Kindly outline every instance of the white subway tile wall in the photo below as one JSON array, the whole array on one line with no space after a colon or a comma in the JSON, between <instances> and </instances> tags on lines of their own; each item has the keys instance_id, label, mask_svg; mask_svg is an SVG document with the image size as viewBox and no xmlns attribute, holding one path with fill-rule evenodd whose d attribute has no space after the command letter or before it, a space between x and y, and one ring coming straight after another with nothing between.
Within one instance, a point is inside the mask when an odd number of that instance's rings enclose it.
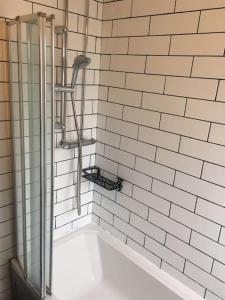
<instances>
[{"instance_id":1,"label":"white subway tile wall","mask_svg":"<svg viewBox=\"0 0 225 300\"><path fill-rule=\"evenodd\" d=\"M204 298L210 300L218 300L225 299L225 129L225 65L224 57L225 43L225 1L221 0L147 0L106 0L103 5L102 50L97 137L100 146L96 151L104 169L114 178L118 175L125 180L123 189L119 192L108 193L95 186L93 213L93 220L158 266L188 286Z\"/></svg>"},{"instance_id":2,"label":"white subway tile wall","mask_svg":"<svg viewBox=\"0 0 225 300\"><path fill-rule=\"evenodd\" d=\"M11 139L9 117L10 110L9 106L7 64L8 57L7 52L6 29L4 23L5 19L38 11L56 15L56 25L64 25L65 1L61 0L41 0L33 1L17 0L4 1L0 0L0 299L5 300L10 300L10 284L8 270L8 260L15 255L15 241L14 226L13 203L11 157ZM93 190L93 186L87 181L83 181L82 186L82 195L81 199L82 207L82 217L77 216L75 193L76 185L76 173L77 151L71 150L62 150L58 146L61 136L60 132L56 133L55 166L55 205L54 230L55 238L63 235L91 221ZM102 1L90 0L90 12L91 16L90 23L89 54L92 59L92 62L87 71L87 80L88 84L86 94L84 133L86 137L96 137L96 131L97 113L96 106L98 98L100 59L100 51L102 19L102 11L103 5ZM71 67L75 56L84 50L84 30L86 7L84 0L76 1L69 0L69 38L68 45L70 49L68 52L68 81L71 81ZM83 160L84 166L88 166L92 163L95 156L95 146L85 147L83 154ZM68 101L68 136L71 140L76 138L73 124L71 103ZM61 45L59 40L56 46L56 64L57 74L60 70L60 51ZM76 99L77 110L80 114L80 87L78 88ZM59 107L60 95L56 95L57 117L59 114ZM116 105L112 103L111 106L115 108L112 116L115 117L118 109ZM108 107L109 112L112 107Z\"/></svg>"}]
</instances>

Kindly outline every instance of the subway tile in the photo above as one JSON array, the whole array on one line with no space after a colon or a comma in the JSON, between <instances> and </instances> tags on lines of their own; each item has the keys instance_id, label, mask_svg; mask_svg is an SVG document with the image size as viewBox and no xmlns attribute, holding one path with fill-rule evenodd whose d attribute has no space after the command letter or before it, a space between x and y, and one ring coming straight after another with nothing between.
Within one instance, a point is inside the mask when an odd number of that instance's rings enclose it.
<instances>
[{"instance_id":1,"label":"subway tile","mask_svg":"<svg viewBox=\"0 0 225 300\"><path fill-rule=\"evenodd\" d=\"M196 214L200 215L218 224L225 226L224 213L225 215L225 208L222 207L214 204L203 199L199 198L198 197L196 209Z\"/></svg>"},{"instance_id":2,"label":"subway tile","mask_svg":"<svg viewBox=\"0 0 225 300\"><path fill-rule=\"evenodd\" d=\"M118 238L123 242L125 243L126 241L126 236L121 232L111 225L106 222L102 219L100 219L99 227L100 226L102 228L106 230L114 236Z\"/></svg>"},{"instance_id":3,"label":"subway tile","mask_svg":"<svg viewBox=\"0 0 225 300\"><path fill-rule=\"evenodd\" d=\"M97 121L97 125L96 123L97 127L98 128L105 129L106 127L106 118L107 120L106 116L103 116L98 114Z\"/></svg>"},{"instance_id":4,"label":"subway tile","mask_svg":"<svg viewBox=\"0 0 225 300\"><path fill-rule=\"evenodd\" d=\"M223 167L208 163L204 163L202 174L202 179L206 180L211 182L225 187L225 179L224 181L225 175L225 168Z\"/></svg>"},{"instance_id":5,"label":"subway tile","mask_svg":"<svg viewBox=\"0 0 225 300\"><path fill-rule=\"evenodd\" d=\"M8 59L8 52L7 43L6 41L2 41L1 39L0 44L0 61L7 61Z\"/></svg>"},{"instance_id":6,"label":"subway tile","mask_svg":"<svg viewBox=\"0 0 225 300\"><path fill-rule=\"evenodd\" d=\"M197 282L191 279L187 276L182 273L175 268L163 261L162 260L162 264L161 269L168 273L169 274L173 277L180 281L198 294L202 297L204 297L205 293L205 288L197 283Z\"/></svg>"},{"instance_id":7,"label":"subway tile","mask_svg":"<svg viewBox=\"0 0 225 300\"><path fill-rule=\"evenodd\" d=\"M199 268L188 262L186 262L184 273L190 277L194 280L199 282L200 284L204 286L208 289L214 292L223 298L225 297L225 293L224 288L225 290L225 284L218 280L216 278L204 271Z\"/></svg>"},{"instance_id":8,"label":"subway tile","mask_svg":"<svg viewBox=\"0 0 225 300\"><path fill-rule=\"evenodd\" d=\"M111 131L114 133L120 134L126 136L126 137L137 138L138 130L138 126L135 124L130 123L125 121L117 120L118 119L107 118L106 130Z\"/></svg>"},{"instance_id":9,"label":"subway tile","mask_svg":"<svg viewBox=\"0 0 225 300\"><path fill-rule=\"evenodd\" d=\"M130 122L136 123L140 125L144 125L149 127L158 128L159 128L160 116L161 115L157 112L154 112L146 110L135 108L125 106L123 112L123 119Z\"/></svg>"},{"instance_id":10,"label":"subway tile","mask_svg":"<svg viewBox=\"0 0 225 300\"><path fill-rule=\"evenodd\" d=\"M167 36L161 37L163 36L151 36L147 37L131 37L129 41L129 54L144 55L168 55L169 51L170 39L171 38Z\"/></svg>"},{"instance_id":11,"label":"subway tile","mask_svg":"<svg viewBox=\"0 0 225 300\"><path fill-rule=\"evenodd\" d=\"M225 26L223 20L225 16L225 9L213 9L215 10L210 10L202 11L201 13L201 17L199 27L199 31L200 33L205 32L209 33L210 32L224 32L225 30ZM223 2L225 1L220 1ZM224 5L225 7L225 2Z\"/></svg>"},{"instance_id":12,"label":"subway tile","mask_svg":"<svg viewBox=\"0 0 225 300\"><path fill-rule=\"evenodd\" d=\"M203 180L181 173L177 172L175 178L175 186L193 194L208 200L216 204L223 206L225 206L225 199L224 201L225 194L225 188L220 187Z\"/></svg>"},{"instance_id":13,"label":"subway tile","mask_svg":"<svg viewBox=\"0 0 225 300\"><path fill-rule=\"evenodd\" d=\"M54 216L57 216L65 213L72 210L73 208L73 203L74 199L69 199L64 201L63 201L55 204L54 207Z\"/></svg>"},{"instance_id":14,"label":"subway tile","mask_svg":"<svg viewBox=\"0 0 225 300\"><path fill-rule=\"evenodd\" d=\"M6 62L0 62L0 81L3 82L7 82L8 80L9 73L8 68L8 63Z\"/></svg>"},{"instance_id":15,"label":"subway tile","mask_svg":"<svg viewBox=\"0 0 225 300\"><path fill-rule=\"evenodd\" d=\"M108 20L110 21L103 21L102 24L102 38L107 37L111 37L112 31L112 24L113 24L112 20Z\"/></svg>"},{"instance_id":16,"label":"subway tile","mask_svg":"<svg viewBox=\"0 0 225 300\"><path fill-rule=\"evenodd\" d=\"M166 235L166 232L160 229L154 225L145 220L138 216L132 213L131 212L130 220L130 224L132 225L146 234L152 238L163 244L164 244Z\"/></svg>"},{"instance_id":17,"label":"subway tile","mask_svg":"<svg viewBox=\"0 0 225 300\"><path fill-rule=\"evenodd\" d=\"M159 0L156 2L153 0L148 0L148 2L147 2L144 0L134 0L132 8L132 16L147 15L164 14L168 13L172 13L174 10L175 4L175 0Z\"/></svg>"},{"instance_id":18,"label":"subway tile","mask_svg":"<svg viewBox=\"0 0 225 300\"><path fill-rule=\"evenodd\" d=\"M3 16L6 18L14 18L15 16L22 15L31 14L32 12L32 3L28 2L25 2L21 0L16 1L16 3L14 0L10 0L6 2L5 1L1 1L1 16Z\"/></svg>"},{"instance_id":19,"label":"subway tile","mask_svg":"<svg viewBox=\"0 0 225 300\"><path fill-rule=\"evenodd\" d=\"M135 156L126 152L109 146L105 146L105 157L106 157L116 162L131 168L134 168L135 162Z\"/></svg>"},{"instance_id":20,"label":"subway tile","mask_svg":"<svg viewBox=\"0 0 225 300\"><path fill-rule=\"evenodd\" d=\"M219 33L215 34L200 34L194 35L196 34L188 35L182 35L172 36L170 52L170 54L175 55L188 55L195 56L193 55L204 56L223 56L224 51L225 35L224 33Z\"/></svg>"},{"instance_id":21,"label":"subway tile","mask_svg":"<svg viewBox=\"0 0 225 300\"><path fill-rule=\"evenodd\" d=\"M87 215L87 206L82 206L81 209L81 214L79 217L77 210L75 210L69 211L63 214L56 217L56 227L59 227L68 223L72 222L81 217Z\"/></svg>"},{"instance_id":22,"label":"subway tile","mask_svg":"<svg viewBox=\"0 0 225 300\"><path fill-rule=\"evenodd\" d=\"M155 129L143 127L141 126L139 129L139 134L138 139L141 141L157 146L175 151L177 151L179 146L180 137L177 135L170 133L169 133Z\"/></svg>"},{"instance_id":23,"label":"subway tile","mask_svg":"<svg viewBox=\"0 0 225 300\"><path fill-rule=\"evenodd\" d=\"M225 58L223 57L195 57L194 60L192 72L192 76L195 77L211 78L220 79L224 79L225 77L225 70L224 72L225 64Z\"/></svg>"},{"instance_id":24,"label":"subway tile","mask_svg":"<svg viewBox=\"0 0 225 300\"><path fill-rule=\"evenodd\" d=\"M77 0L77 1L75 4L73 1L69 1L69 7L68 7L71 12L83 15L85 15L85 10L86 12L85 5L82 0ZM62 9L66 9L64 7L64 2L61 0L59 0L58 7Z\"/></svg>"},{"instance_id":25,"label":"subway tile","mask_svg":"<svg viewBox=\"0 0 225 300\"><path fill-rule=\"evenodd\" d=\"M106 71L100 71L100 84L108 86L117 87L124 87L125 85L125 73L120 72Z\"/></svg>"},{"instance_id":26,"label":"subway tile","mask_svg":"<svg viewBox=\"0 0 225 300\"><path fill-rule=\"evenodd\" d=\"M99 101L98 104L98 113L104 115L111 117L117 118L121 119L122 117L122 112L123 108L122 105L111 103L103 101Z\"/></svg>"},{"instance_id":27,"label":"subway tile","mask_svg":"<svg viewBox=\"0 0 225 300\"><path fill-rule=\"evenodd\" d=\"M147 219L148 213L148 207L137 201L121 193L117 193L116 202L120 205L140 216L145 219Z\"/></svg>"},{"instance_id":28,"label":"subway tile","mask_svg":"<svg viewBox=\"0 0 225 300\"><path fill-rule=\"evenodd\" d=\"M210 131L209 140L209 142L215 143L216 144L225 145L225 125L218 124L212 123Z\"/></svg>"},{"instance_id":29,"label":"subway tile","mask_svg":"<svg viewBox=\"0 0 225 300\"><path fill-rule=\"evenodd\" d=\"M127 245L133 249L133 250L137 252L141 255L145 257L145 258L153 263L157 266L159 267L160 265L161 259L149 251L147 250L143 247L139 245L139 244L128 238L127 241Z\"/></svg>"},{"instance_id":30,"label":"subway tile","mask_svg":"<svg viewBox=\"0 0 225 300\"><path fill-rule=\"evenodd\" d=\"M6 40L7 40L7 25L3 17L2 19L1 17L0 22L0 38Z\"/></svg>"},{"instance_id":31,"label":"subway tile","mask_svg":"<svg viewBox=\"0 0 225 300\"><path fill-rule=\"evenodd\" d=\"M117 134L112 133L108 131L98 128L97 131L97 140L102 143L112 146L117 147L119 147L120 141L120 136Z\"/></svg>"},{"instance_id":32,"label":"subway tile","mask_svg":"<svg viewBox=\"0 0 225 300\"><path fill-rule=\"evenodd\" d=\"M188 0L190 1L182 0L177 0L176 7L176 11L185 11L198 10L215 8L224 7L225 5L225 1L223 0L213 0L215 1L207 0Z\"/></svg>"},{"instance_id":33,"label":"subway tile","mask_svg":"<svg viewBox=\"0 0 225 300\"><path fill-rule=\"evenodd\" d=\"M191 72L192 62L193 58L191 57L168 56L149 56L147 59L146 69L146 73L152 74L163 75L186 76L190 76Z\"/></svg>"},{"instance_id":34,"label":"subway tile","mask_svg":"<svg viewBox=\"0 0 225 300\"><path fill-rule=\"evenodd\" d=\"M0 82L0 101L9 101L9 94L8 83Z\"/></svg>"},{"instance_id":35,"label":"subway tile","mask_svg":"<svg viewBox=\"0 0 225 300\"><path fill-rule=\"evenodd\" d=\"M202 234L212 239L217 241L219 236L220 230L220 226L194 213L188 211L175 205L172 205L171 208L170 217L175 220Z\"/></svg>"},{"instance_id":36,"label":"subway tile","mask_svg":"<svg viewBox=\"0 0 225 300\"><path fill-rule=\"evenodd\" d=\"M202 161L186 156L181 154L170 151L163 149L159 148L157 149L156 158L156 162L179 171L198 177L200 177L203 163Z\"/></svg>"},{"instance_id":37,"label":"subway tile","mask_svg":"<svg viewBox=\"0 0 225 300\"><path fill-rule=\"evenodd\" d=\"M222 300L222 299L214 294L207 290L206 292L205 299L208 300Z\"/></svg>"},{"instance_id":38,"label":"subway tile","mask_svg":"<svg viewBox=\"0 0 225 300\"><path fill-rule=\"evenodd\" d=\"M2 174L4 175L0 175L0 191L8 189L12 187L12 174Z\"/></svg>"},{"instance_id":39,"label":"subway tile","mask_svg":"<svg viewBox=\"0 0 225 300\"><path fill-rule=\"evenodd\" d=\"M144 237L145 235L140 231L134 228L134 227L120 219L115 216L114 221L114 226L119 230L138 243L138 244L143 245L144 243Z\"/></svg>"},{"instance_id":40,"label":"subway tile","mask_svg":"<svg viewBox=\"0 0 225 300\"><path fill-rule=\"evenodd\" d=\"M93 203L93 213L99 216L108 223L111 224L113 224L113 215L112 213L108 211L104 208L95 203Z\"/></svg>"},{"instance_id":41,"label":"subway tile","mask_svg":"<svg viewBox=\"0 0 225 300\"><path fill-rule=\"evenodd\" d=\"M149 92L154 92L158 93L163 92L165 80L165 77L163 76L155 75L135 74L127 74L126 81L126 87L127 89L131 89Z\"/></svg>"},{"instance_id":42,"label":"subway tile","mask_svg":"<svg viewBox=\"0 0 225 300\"><path fill-rule=\"evenodd\" d=\"M112 37L114 38L109 37L111 38L102 38L101 50L101 54L127 54L128 48L128 38L120 38Z\"/></svg>"},{"instance_id":43,"label":"subway tile","mask_svg":"<svg viewBox=\"0 0 225 300\"><path fill-rule=\"evenodd\" d=\"M112 35L115 36L142 36L148 35L149 29L150 17L142 17L138 18L120 19L113 21L113 28Z\"/></svg>"},{"instance_id":44,"label":"subway tile","mask_svg":"<svg viewBox=\"0 0 225 300\"><path fill-rule=\"evenodd\" d=\"M13 205L7 205L9 206L2 207L0 210L0 222L2 223L11 219L14 217L14 209Z\"/></svg>"},{"instance_id":45,"label":"subway tile","mask_svg":"<svg viewBox=\"0 0 225 300\"><path fill-rule=\"evenodd\" d=\"M141 92L124 89L114 88L109 87L109 93L108 100L115 103L127 105L136 107L140 107L141 106L141 102L142 94Z\"/></svg>"},{"instance_id":46,"label":"subway tile","mask_svg":"<svg viewBox=\"0 0 225 300\"><path fill-rule=\"evenodd\" d=\"M213 266L212 271L212 275L213 275L224 282L225 282L225 265L220 263L216 261L215 260Z\"/></svg>"},{"instance_id":47,"label":"subway tile","mask_svg":"<svg viewBox=\"0 0 225 300\"><path fill-rule=\"evenodd\" d=\"M184 258L178 255L169 249L159 243L148 237L146 237L145 246L147 249L163 259L164 260L178 269L178 270L183 271L184 266L184 262L185 262Z\"/></svg>"},{"instance_id":48,"label":"subway tile","mask_svg":"<svg viewBox=\"0 0 225 300\"><path fill-rule=\"evenodd\" d=\"M180 153L181 153L209 162L224 166L223 165L225 164L225 159L224 154L225 156L225 150L223 146L213 144L188 138L182 138L184 137L181 138Z\"/></svg>"},{"instance_id":49,"label":"subway tile","mask_svg":"<svg viewBox=\"0 0 225 300\"><path fill-rule=\"evenodd\" d=\"M137 157L136 160L135 169L147 175L152 177L163 181L164 182L171 184L173 184L175 173L175 171L156 163L146 160L142 158Z\"/></svg>"},{"instance_id":50,"label":"subway tile","mask_svg":"<svg viewBox=\"0 0 225 300\"><path fill-rule=\"evenodd\" d=\"M155 16L151 17L150 34L154 35L173 34L174 34L197 33L199 18L200 13L198 12L194 12L190 13L185 13L171 14Z\"/></svg>"},{"instance_id":51,"label":"subway tile","mask_svg":"<svg viewBox=\"0 0 225 300\"><path fill-rule=\"evenodd\" d=\"M205 79L196 78L174 77L167 77L166 81L165 92L166 93L171 95L187 97L199 98L203 99L214 100L216 95L217 88L218 82L217 80Z\"/></svg>"},{"instance_id":52,"label":"subway tile","mask_svg":"<svg viewBox=\"0 0 225 300\"><path fill-rule=\"evenodd\" d=\"M166 247L167 247L176 253L180 255L189 261L193 263L201 268L207 272L210 273L212 267L213 259L196 249L189 245L170 235L167 235L166 242Z\"/></svg>"},{"instance_id":53,"label":"subway tile","mask_svg":"<svg viewBox=\"0 0 225 300\"><path fill-rule=\"evenodd\" d=\"M225 228L223 227L222 226L221 235L220 233L219 243L223 245L225 245Z\"/></svg>"},{"instance_id":54,"label":"subway tile","mask_svg":"<svg viewBox=\"0 0 225 300\"><path fill-rule=\"evenodd\" d=\"M225 80L220 80L219 83L218 89L217 96L216 100L218 101L225 102Z\"/></svg>"},{"instance_id":55,"label":"subway tile","mask_svg":"<svg viewBox=\"0 0 225 300\"><path fill-rule=\"evenodd\" d=\"M128 168L120 165L119 167L118 176L128 181L129 182L134 184L147 190L151 190L152 178L134 170Z\"/></svg>"},{"instance_id":56,"label":"subway tile","mask_svg":"<svg viewBox=\"0 0 225 300\"><path fill-rule=\"evenodd\" d=\"M132 197L143 203L149 207L166 215L169 215L170 207L170 202L169 202L162 198L142 189L138 187L134 186L133 189L133 193Z\"/></svg>"},{"instance_id":57,"label":"subway tile","mask_svg":"<svg viewBox=\"0 0 225 300\"><path fill-rule=\"evenodd\" d=\"M108 199L109 198L103 197L102 196L101 205L101 206L107 210L108 211L112 213L117 216L123 220L127 222L129 221L129 211L125 208L113 201Z\"/></svg>"},{"instance_id":58,"label":"subway tile","mask_svg":"<svg viewBox=\"0 0 225 300\"><path fill-rule=\"evenodd\" d=\"M145 66L145 62L146 58L141 56L125 55L112 55L111 58L110 69L114 71L119 71L137 73L144 73Z\"/></svg>"},{"instance_id":59,"label":"subway tile","mask_svg":"<svg viewBox=\"0 0 225 300\"><path fill-rule=\"evenodd\" d=\"M160 112L168 113L178 115L184 115L186 100L186 98L158 94L150 93L143 93L142 107L146 109L147 109Z\"/></svg>"},{"instance_id":60,"label":"subway tile","mask_svg":"<svg viewBox=\"0 0 225 300\"><path fill-rule=\"evenodd\" d=\"M0 253L0 265L3 265L9 262L10 259L14 256L15 256L15 249L11 248L9 249L8 249Z\"/></svg>"},{"instance_id":61,"label":"subway tile","mask_svg":"<svg viewBox=\"0 0 225 300\"><path fill-rule=\"evenodd\" d=\"M160 228L173 235L185 242L189 242L191 231L192 230L188 228L182 224L181 224L166 216L151 209L149 211L149 216L148 221L152 223Z\"/></svg>"},{"instance_id":62,"label":"subway tile","mask_svg":"<svg viewBox=\"0 0 225 300\"><path fill-rule=\"evenodd\" d=\"M109 191L98 185L95 185L94 190L98 193L106 197L107 198L111 199L111 200L115 201L116 197L116 192L115 190L111 191Z\"/></svg>"},{"instance_id":63,"label":"subway tile","mask_svg":"<svg viewBox=\"0 0 225 300\"><path fill-rule=\"evenodd\" d=\"M120 149L121 149L128 152L133 154L150 160L154 160L155 157L156 147L136 140L125 137L122 136L121 139Z\"/></svg>"},{"instance_id":64,"label":"subway tile","mask_svg":"<svg viewBox=\"0 0 225 300\"><path fill-rule=\"evenodd\" d=\"M0 192L0 207L4 207L5 206L13 203L14 198L13 194L13 190L11 189L7 190L5 190Z\"/></svg>"},{"instance_id":65,"label":"subway tile","mask_svg":"<svg viewBox=\"0 0 225 300\"><path fill-rule=\"evenodd\" d=\"M7 221L2 223L0 229L0 237L4 237L5 236L13 233L14 231L14 220L9 220ZM1 262L0 264L1 266Z\"/></svg>"},{"instance_id":66,"label":"subway tile","mask_svg":"<svg viewBox=\"0 0 225 300\"><path fill-rule=\"evenodd\" d=\"M0 164L1 168L0 170L0 174L8 173L12 171L12 158L10 157L4 157L0 158Z\"/></svg>"},{"instance_id":67,"label":"subway tile","mask_svg":"<svg viewBox=\"0 0 225 300\"><path fill-rule=\"evenodd\" d=\"M160 126L160 129L174 133L184 136L186 136L196 138L202 140L207 140L209 131L210 124L208 122L204 122L197 120L186 118L175 116L164 114L162 114ZM190 114L186 113L187 117L188 116Z\"/></svg>"},{"instance_id":68,"label":"subway tile","mask_svg":"<svg viewBox=\"0 0 225 300\"><path fill-rule=\"evenodd\" d=\"M208 121L221 123L225 124L225 117L223 113L223 111L225 107L225 103L210 101L203 101L191 99L188 99L187 104L186 113L184 114L188 117L204 120Z\"/></svg>"},{"instance_id":69,"label":"subway tile","mask_svg":"<svg viewBox=\"0 0 225 300\"><path fill-rule=\"evenodd\" d=\"M103 14L103 20L114 19L116 15L117 18L125 18L130 16L131 10L131 0L125 0L123 1L115 1L107 3L104 3Z\"/></svg>"},{"instance_id":70,"label":"subway tile","mask_svg":"<svg viewBox=\"0 0 225 300\"><path fill-rule=\"evenodd\" d=\"M175 187L169 185L157 180L153 180L152 191L155 194L160 196L169 201L187 209L193 211L195 210L196 198L197 197L193 195L179 189Z\"/></svg>"},{"instance_id":71,"label":"subway tile","mask_svg":"<svg viewBox=\"0 0 225 300\"><path fill-rule=\"evenodd\" d=\"M96 160L95 161L97 166L108 172L112 174L116 174L118 169L118 163L115 162L111 160L97 154L96 156Z\"/></svg>"},{"instance_id":72,"label":"subway tile","mask_svg":"<svg viewBox=\"0 0 225 300\"><path fill-rule=\"evenodd\" d=\"M224 264L225 262L225 247L214 241L195 232L192 232L192 234L190 244L204 253L221 262Z\"/></svg>"}]
</instances>

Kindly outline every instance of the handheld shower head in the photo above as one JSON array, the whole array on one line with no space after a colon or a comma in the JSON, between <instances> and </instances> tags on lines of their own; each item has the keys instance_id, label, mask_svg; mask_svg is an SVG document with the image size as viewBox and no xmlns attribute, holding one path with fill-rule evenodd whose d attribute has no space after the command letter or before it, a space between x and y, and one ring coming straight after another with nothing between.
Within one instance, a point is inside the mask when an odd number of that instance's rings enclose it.
<instances>
[{"instance_id":1,"label":"handheld shower head","mask_svg":"<svg viewBox=\"0 0 225 300\"><path fill-rule=\"evenodd\" d=\"M84 69L85 68L91 63L91 59L88 57L84 55L77 55L79 56L75 57L74 62L72 68L73 66L73 71L71 84L72 88L74 88L76 84L78 73L80 69Z\"/></svg>"}]
</instances>

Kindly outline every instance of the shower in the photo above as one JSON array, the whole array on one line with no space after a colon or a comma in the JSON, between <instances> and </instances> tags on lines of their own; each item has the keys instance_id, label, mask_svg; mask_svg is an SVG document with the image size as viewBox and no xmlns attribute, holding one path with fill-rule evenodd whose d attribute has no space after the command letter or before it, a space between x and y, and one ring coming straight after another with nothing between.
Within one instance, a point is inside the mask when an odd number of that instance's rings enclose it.
<instances>
[{"instance_id":1,"label":"shower","mask_svg":"<svg viewBox=\"0 0 225 300\"><path fill-rule=\"evenodd\" d=\"M74 62L72 67L73 69L71 84L71 87L74 88L75 88L76 82L77 82L77 78L79 70L86 68L91 62L91 59L87 57L84 55L77 55L79 56L75 57Z\"/></svg>"},{"instance_id":2,"label":"shower","mask_svg":"<svg viewBox=\"0 0 225 300\"><path fill-rule=\"evenodd\" d=\"M96 140L92 138L88 140L84 138L83 132L84 128L84 114L86 79L86 74L85 70L90 63L91 63L91 59L86 55L87 51L88 43L88 34L89 12L89 0L87 3L87 10L86 31L84 47L84 54L79 55L75 57L72 67L73 71L72 74L71 83L68 87L67 82L67 57L68 23L68 2L66 2L66 10L65 25L56 27L56 32L58 35L62 35L62 62L61 77L62 79L60 84L56 84L55 89L56 92L60 92L62 96L61 107L61 111L60 122L56 122L56 128L62 131L62 138L59 145L62 149L67 150L75 148L78 148L77 175L77 187L75 195L76 195L77 203L76 207L73 204L73 208L76 208L79 216L81 215L81 192L82 170L82 147L85 146L91 145L96 143ZM71 99L75 131L77 136L77 140L73 141L68 141L66 136L67 118L67 94L70 93ZM75 101L75 95L78 75L79 71L83 71L82 74L82 91L80 125L78 123Z\"/></svg>"}]
</instances>

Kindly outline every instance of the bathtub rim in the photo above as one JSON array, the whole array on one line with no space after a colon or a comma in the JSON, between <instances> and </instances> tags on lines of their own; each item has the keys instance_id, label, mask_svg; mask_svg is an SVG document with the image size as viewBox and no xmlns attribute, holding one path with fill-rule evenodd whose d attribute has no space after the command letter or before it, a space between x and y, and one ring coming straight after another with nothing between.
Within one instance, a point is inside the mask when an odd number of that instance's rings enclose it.
<instances>
[{"instance_id":1,"label":"bathtub rim","mask_svg":"<svg viewBox=\"0 0 225 300\"><path fill-rule=\"evenodd\" d=\"M202 300L203 298L194 291L180 281L170 275L163 270L158 268L158 267L142 255L134 250L130 247L125 244L106 230L102 228L94 223L91 223L80 228L62 237L58 238L54 241L54 248L58 247L66 242L79 236L83 234L94 234L104 241L116 250L122 255L123 255L158 281L163 285L180 297L184 300ZM54 258L54 252L53 254L53 260Z\"/></svg>"}]
</instances>

